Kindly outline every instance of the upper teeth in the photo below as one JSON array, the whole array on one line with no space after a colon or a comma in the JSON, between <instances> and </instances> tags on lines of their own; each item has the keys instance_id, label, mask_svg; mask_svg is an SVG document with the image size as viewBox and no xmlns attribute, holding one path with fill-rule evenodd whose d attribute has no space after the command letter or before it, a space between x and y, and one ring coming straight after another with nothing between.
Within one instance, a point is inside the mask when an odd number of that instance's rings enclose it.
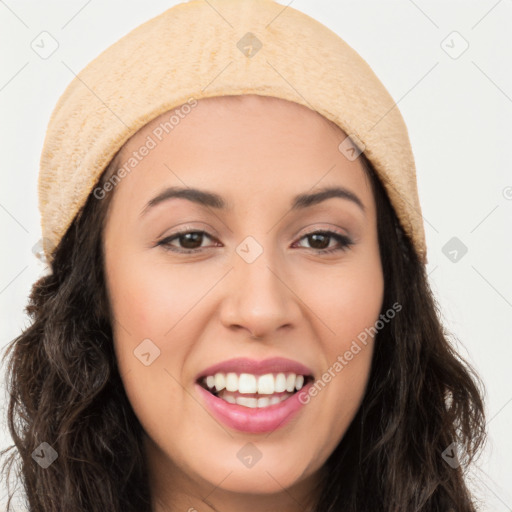
<instances>
[{"instance_id":1,"label":"upper teeth","mask_svg":"<svg viewBox=\"0 0 512 512\"><path fill-rule=\"evenodd\" d=\"M216 388L216 392L226 388L227 391L243 393L249 393L270 394L282 392L293 392L302 388L304 383L304 376L291 373L285 375L284 373L257 375L245 373L238 375L235 373L217 373L214 375L210 375L205 378L206 384L210 389Z\"/></svg>"}]
</instances>

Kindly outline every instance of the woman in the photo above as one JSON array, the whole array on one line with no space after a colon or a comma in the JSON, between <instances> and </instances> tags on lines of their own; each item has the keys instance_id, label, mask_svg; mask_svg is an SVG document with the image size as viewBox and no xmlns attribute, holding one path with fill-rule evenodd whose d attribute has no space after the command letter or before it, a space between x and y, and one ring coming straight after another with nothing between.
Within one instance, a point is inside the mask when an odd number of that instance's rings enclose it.
<instances>
[{"instance_id":1,"label":"woman","mask_svg":"<svg viewBox=\"0 0 512 512\"><path fill-rule=\"evenodd\" d=\"M268 0L244 2L221 1L221 14L202 1L180 4L133 31L93 61L66 90L51 119L41 161L40 198L46 254L52 271L35 283L28 310L35 322L9 346L10 401L8 423L18 452L30 510L45 511L305 510L310 511L475 511L463 474L484 440L484 418L479 379L468 364L455 353L445 335L425 272L426 250L412 156L405 125L389 94L363 60L336 35L300 12Z\"/></svg>"}]
</instances>

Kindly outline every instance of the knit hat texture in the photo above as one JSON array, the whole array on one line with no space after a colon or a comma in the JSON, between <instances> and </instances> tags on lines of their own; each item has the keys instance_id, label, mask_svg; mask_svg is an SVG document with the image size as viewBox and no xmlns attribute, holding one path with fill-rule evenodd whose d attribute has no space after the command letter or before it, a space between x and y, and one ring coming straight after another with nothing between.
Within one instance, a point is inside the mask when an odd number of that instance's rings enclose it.
<instances>
[{"instance_id":1,"label":"knit hat texture","mask_svg":"<svg viewBox=\"0 0 512 512\"><path fill-rule=\"evenodd\" d=\"M249 94L277 97L298 103L316 111L339 126L350 137L340 142L339 149L348 159L356 159L362 150L372 164L384 186L400 222L422 262L427 263L424 228L417 188L415 164L406 126L396 103L370 67L357 52L326 26L300 11L272 0L193 0L176 5L137 27L108 48L86 66L70 83L58 101L49 121L41 157L38 187L44 252L47 261L51 261L53 251L90 195L103 171L124 143L141 128L156 117L181 105L209 97Z\"/></svg>"}]
</instances>

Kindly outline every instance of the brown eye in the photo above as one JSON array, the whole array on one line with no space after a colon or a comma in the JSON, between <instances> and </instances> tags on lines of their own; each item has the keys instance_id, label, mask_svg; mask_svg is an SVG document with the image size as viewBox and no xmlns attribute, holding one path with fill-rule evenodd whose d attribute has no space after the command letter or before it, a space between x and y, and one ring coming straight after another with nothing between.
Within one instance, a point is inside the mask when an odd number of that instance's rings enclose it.
<instances>
[{"instance_id":1,"label":"brown eye","mask_svg":"<svg viewBox=\"0 0 512 512\"><path fill-rule=\"evenodd\" d=\"M317 249L325 249L329 247L329 243L331 238L330 236L323 233L315 233L307 236L310 244L312 243L312 248Z\"/></svg>"},{"instance_id":2,"label":"brown eye","mask_svg":"<svg viewBox=\"0 0 512 512\"><path fill-rule=\"evenodd\" d=\"M310 244L312 249L320 253L329 253L338 251L347 250L353 243L351 239L345 235L332 231L316 231L302 236L301 240L307 239ZM336 246L329 248L329 245L332 238L338 242L338 246Z\"/></svg>"},{"instance_id":3,"label":"brown eye","mask_svg":"<svg viewBox=\"0 0 512 512\"><path fill-rule=\"evenodd\" d=\"M206 237L207 238L213 239L213 237L204 231L198 230L193 231L185 231L177 233L163 239L156 244L164 247L163 249L178 252L182 252L187 253L200 251L203 248L202 243ZM173 245L172 241L177 241L179 246Z\"/></svg>"},{"instance_id":4,"label":"brown eye","mask_svg":"<svg viewBox=\"0 0 512 512\"><path fill-rule=\"evenodd\" d=\"M198 252L207 247L201 244L207 238L214 240L216 239L205 231L197 230L190 230L173 234L161 240L157 244L167 250L175 252L188 254ZM305 235L300 240L307 239L311 249L321 254L330 253L346 250L354 243L350 238L343 234L332 231L316 231ZM337 245L329 248L331 240L337 241ZM172 243L178 241L178 246Z\"/></svg>"},{"instance_id":5,"label":"brown eye","mask_svg":"<svg viewBox=\"0 0 512 512\"><path fill-rule=\"evenodd\" d=\"M203 242L204 234L201 232L189 232L191 233L186 233L178 236L177 239L181 241L182 245L182 248L188 249L192 249L197 248L197 244L199 241L199 248L201 245L202 240Z\"/></svg>"}]
</instances>

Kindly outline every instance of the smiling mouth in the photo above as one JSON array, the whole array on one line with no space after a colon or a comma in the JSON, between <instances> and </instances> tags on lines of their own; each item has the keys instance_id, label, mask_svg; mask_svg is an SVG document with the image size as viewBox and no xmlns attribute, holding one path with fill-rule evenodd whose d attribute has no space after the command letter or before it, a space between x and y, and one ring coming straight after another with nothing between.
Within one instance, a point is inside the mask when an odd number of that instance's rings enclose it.
<instances>
[{"instance_id":1,"label":"smiling mouth","mask_svg":"<svg viewBox=\"0 0 512 512\"><path fill-rule=\"evenodd\" d=\"M270 373L262 375L257 375L245 373L218 373L201 378L196 382L207 391L217 397L229 403L241 405L250 408L261 408L275 405L287 399L295 394L313 379L313 375L298 375L290 372L286 373Z\"/></svg>"}]
</instances>

